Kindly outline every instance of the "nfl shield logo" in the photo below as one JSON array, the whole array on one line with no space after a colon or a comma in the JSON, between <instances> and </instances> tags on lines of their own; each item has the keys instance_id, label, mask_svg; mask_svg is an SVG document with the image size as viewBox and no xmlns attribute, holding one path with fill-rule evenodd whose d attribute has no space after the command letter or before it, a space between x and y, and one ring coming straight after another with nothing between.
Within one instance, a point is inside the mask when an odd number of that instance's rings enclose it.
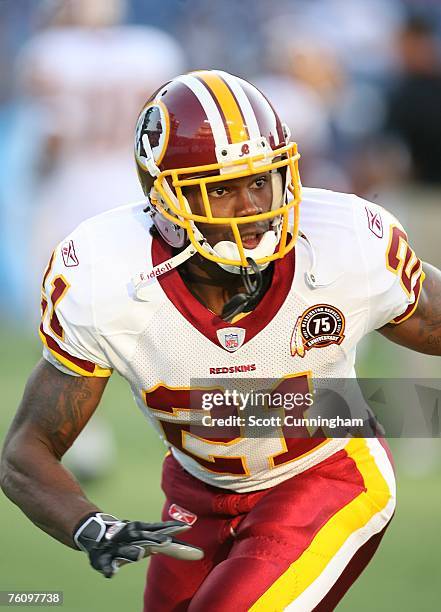
<instances>
[{"instance_id":1,"label":"nfl shield logo","mask_svg":"<svg viewBox=\"0 0 441 612\"><path fill-rule=\"evenodd\" d=\"M226 350L230 352L233 352L237 350L243 345L245 337L246 331L244 328L234 327L225 327L227 328L218 329L216 332L220 345Z\"/></svg>"},{"instance_id":2,"label":"nfl shield logo","mask_svg":"<svg viewBox=\"0 0 441 612\"><path fill-rule=\"evenodd\" d=\"M225 337L225 347L228 349L234 349L238 348L239 344L238 334L226 334Z\"/></svg>"}]
</instances>

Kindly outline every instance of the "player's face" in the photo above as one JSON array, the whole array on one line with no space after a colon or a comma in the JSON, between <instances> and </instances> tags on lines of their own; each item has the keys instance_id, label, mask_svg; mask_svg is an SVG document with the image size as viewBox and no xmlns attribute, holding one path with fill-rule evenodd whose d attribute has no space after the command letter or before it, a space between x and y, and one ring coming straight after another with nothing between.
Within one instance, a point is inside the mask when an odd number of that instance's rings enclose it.
<instances>
[{"instance_id":1,"label":"player's face","mask_svg":"<svg viewBox=\"0 0 441 612\"><path fill-rule=\"evenodd\" d=\"M236 179L232 179L207 185L207 190L213 217L241 217L254 215L267 212L271 209L272 199L272 190L271 177L269 172ZM244 248L251 249L257 247L263 235L269 228L270 221L266 220L260 222L241 224L239 228ZM229 225L196 224L211 246L215 246L219 242L225 240L234 241L234 236ZM205 215L205 211L199 186L186 189L185 193L193 213Z\"/></svg>"}]
</instances>

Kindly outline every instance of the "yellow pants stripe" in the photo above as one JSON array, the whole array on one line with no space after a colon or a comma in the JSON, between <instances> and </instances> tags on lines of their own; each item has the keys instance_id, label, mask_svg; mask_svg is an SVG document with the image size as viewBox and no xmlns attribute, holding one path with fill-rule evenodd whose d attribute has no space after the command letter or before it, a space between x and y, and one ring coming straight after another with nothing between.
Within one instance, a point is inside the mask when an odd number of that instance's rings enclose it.
<instances>
[{"instance_id":1,"label":"yellow pants stripe","mask_svg":"<svg viewBox=\"0 0 441 612\"><path fill-rule=\"evenodd\" d=\"M384 509L390 500L392 493L375 460L371 454L366 439L352 439L345 448L348 454L355 462L364 480L366 490L335 514L317 534L309 546L302 554L250 608L252 612L262 611L269 612L283 610L308 588L318 577L329 562L339 550L351 534L365 526L373 516Z\"/></svg>"}]
</instances>

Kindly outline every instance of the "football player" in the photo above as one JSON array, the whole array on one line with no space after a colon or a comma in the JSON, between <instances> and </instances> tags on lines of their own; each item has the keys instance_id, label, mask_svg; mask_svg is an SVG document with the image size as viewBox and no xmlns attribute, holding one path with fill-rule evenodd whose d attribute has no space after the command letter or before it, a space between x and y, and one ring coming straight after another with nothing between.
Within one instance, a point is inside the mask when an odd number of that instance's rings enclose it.
<instances>
[{"instance_id":1,"label":"football player","mask_svg":"<svg viewBox=\"0 0 441 612\"><path fill-rule=\"evenodd\" d=\"M26 149L30 146L24 134L33 133L34 177L22 198L23 205L32 221L27 259L31 264L22 264L22 274L17 273L15 283L23 283L23 273L29 271L32 293L39 295L40 272L46 264L55 244L87 217L106 211L121 202L138 199L142 193L134 179L131 155L133 137L128 129L145 98L145 91L152 91L184 68L183 52L171 36L155 28L121 23L128 3L124 0L50 0L37 3L37 14L46 21L46 27L30 38L21 51L17 61L17 78L25 102L20 119L22 125L16 136L17 144ZM23 175L23 153L16 162L18 177ZM16 186L10 190L10 207L16 205ZM16 259L12 243L11 239L11 259ZM151 66L146 67L145 56L151 61ZM108 176L113 176L113 184L109 185ZM36 311L29 317L35 320Z\"/></svg>"},{"instance_id":2,"label":"football player","mask_svg":"<svg viewBox=\"0 0 441 612\"><path fill-rule=\"evenodd\" d=\"M203 394L230 381L234 386L249 385L254 377L277 380L273 391L307 393L315 379L354 377L355 346L364 335L375 329L393 341L423 353L440 354L441 322L441 272L417 259L399 222L382 208L348 194L300 187L297 147L267 99L251 83L224 72L204 70L180 76L162 86L147 102L137 122L135 151L138 174L146 196L145 202L118 208L84 222L55 249L43 278L41 338L44 344L43 358L29 379L22 403L5 442L1 481L4 491L36 524L66 545L86 551L93 567L110 578L121 564L155 553L149 565L143 610L165 611L332 610L369 561L394 515L395 481L388 447L381 437L290 436L284 427L276 427L276 435L253 436L247 426L235 425L226 439L201 428ZM94 412L113 369L126 378L142 411L169 447L162 472L166 499L161 524L118 520L89 500L59 461ZM247 405L242 414L261 410Z\"/></svg>"}]
</instances>

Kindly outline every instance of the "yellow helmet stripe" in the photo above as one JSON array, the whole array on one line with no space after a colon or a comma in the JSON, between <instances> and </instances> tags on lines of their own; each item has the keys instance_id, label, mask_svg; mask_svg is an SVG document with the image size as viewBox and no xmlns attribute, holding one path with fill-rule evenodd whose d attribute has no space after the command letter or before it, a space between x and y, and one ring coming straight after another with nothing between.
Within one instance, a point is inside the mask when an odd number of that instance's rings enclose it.
<instances>
[{"instance_id":1,"label":"yellow helmet stripe","mask_svg":"<svg viewBox=\"0 0 441 612\"><path fill-rule=\"evenodd\" d=\"M213 71L200 71L192 75L198 77L209 89L224 119L230 143L238 143L249 139L249 134L241 109L226 82L217 74Z\"/></svg>"}]
</instances>

